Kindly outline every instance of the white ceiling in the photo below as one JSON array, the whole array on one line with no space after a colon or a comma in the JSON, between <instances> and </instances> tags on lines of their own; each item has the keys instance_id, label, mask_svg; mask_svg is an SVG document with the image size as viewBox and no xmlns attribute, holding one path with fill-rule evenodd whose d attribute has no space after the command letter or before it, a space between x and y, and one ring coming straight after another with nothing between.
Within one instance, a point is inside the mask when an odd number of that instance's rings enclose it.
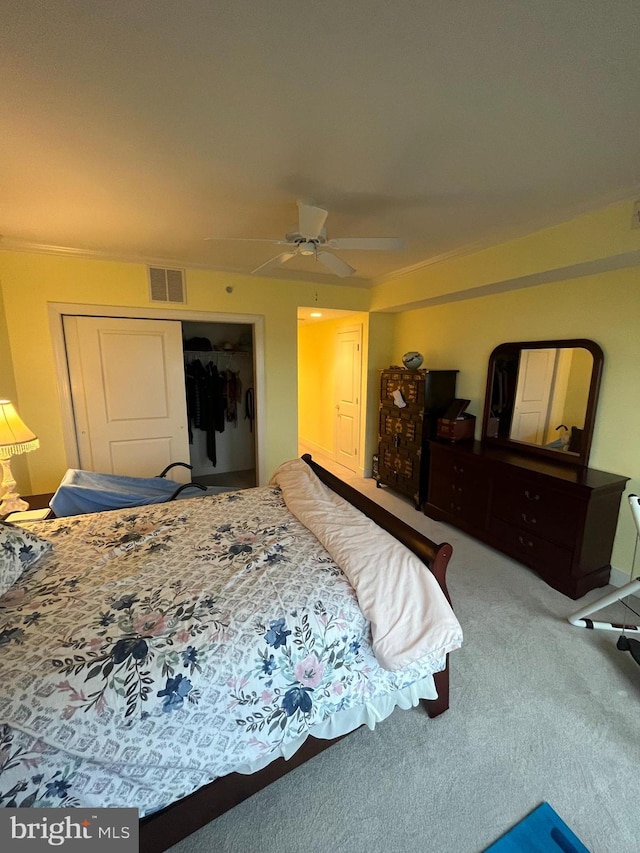
<instances>
[{"instance_id":1,"label":"white ceiling","mask_svg":"<svg viewBox=\"0 0 640 853\"><path fill-rule=\"evenodd\" d=\"M6 247L52 246L115 258L156 260L246 273L282 250L268 243L206 238L282 238L296 223L298 198L328 208L328 237L403 236L407 247L399 253L343 251L339 255L358 270L355 279L337 279L312 258L294 258L277 275L357 284L473 246L499 242L637 193L640 188L640 4L635 0L295 0L112 0L108 2L4 0L0 20L0 230Z\"/></svg>"}]
</instances>

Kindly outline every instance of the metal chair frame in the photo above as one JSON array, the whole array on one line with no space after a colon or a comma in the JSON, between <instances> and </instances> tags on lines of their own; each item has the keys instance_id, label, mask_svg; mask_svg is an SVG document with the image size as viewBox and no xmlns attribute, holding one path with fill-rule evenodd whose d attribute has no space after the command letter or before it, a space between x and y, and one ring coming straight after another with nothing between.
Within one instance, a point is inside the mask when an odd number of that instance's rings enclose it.
<instances>
[{"instance_id":1,"label":"metal chair frame","mask_svg":"<svg viewBox=\"0 0 640 853\"><path fill-rule=\"evenodd\" d=\"M568 617L568 621L574 626L600 630L621 631L626 634L640 634L640 625L625 624L613 622L596 621L586 618L603 608L640 591L640 577L636 579L583 608ZM640 496L632 494L628 497L637 532L631 570L633 574L638 541L640 534Z\"/></svg>"}]
</instances>

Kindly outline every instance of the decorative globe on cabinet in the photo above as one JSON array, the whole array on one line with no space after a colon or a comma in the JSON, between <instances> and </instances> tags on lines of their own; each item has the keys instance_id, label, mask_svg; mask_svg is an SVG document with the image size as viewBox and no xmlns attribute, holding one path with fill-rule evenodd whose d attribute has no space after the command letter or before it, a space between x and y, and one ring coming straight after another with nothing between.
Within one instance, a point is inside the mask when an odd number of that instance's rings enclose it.
<instances>
[{"instance_id":1,"label":"decorative globe on cabinet","mask_svg":"<svg viewBox=\"0 0 640 853\"><path fill-rule=\"evenodd\" d=\"M402 361L404 366L408 369L419 369L423 362L423 356L419 352L415 351L411 351L406 353L402 357Z\"/></svg>"}]
</instances>

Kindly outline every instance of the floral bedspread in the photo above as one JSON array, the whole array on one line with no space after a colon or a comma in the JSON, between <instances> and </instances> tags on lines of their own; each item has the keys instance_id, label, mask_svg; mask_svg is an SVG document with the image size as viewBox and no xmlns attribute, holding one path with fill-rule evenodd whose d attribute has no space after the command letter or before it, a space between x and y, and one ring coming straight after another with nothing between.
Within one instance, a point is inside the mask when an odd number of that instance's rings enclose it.
<instances>
[{"instance_id":1,"label":"floral bedspread","mask_svg":"<svg viewBox=\"0 0 640 853\"><path fill-rule=\"evenodd\" d=\"M358 607L355 594L344 575L313 536L287 510L279 487L267 487L128 510L121 510L24 525L53 543L52 551L35 563L0 600L0 803L6 807L99 806L138 806L142 815L195 790L212 779L269 757L338 711L384 697L444 667L444 659L436 654L394 673L381 669L373 656L369 626Z\"/></svg>"}]
</instances>

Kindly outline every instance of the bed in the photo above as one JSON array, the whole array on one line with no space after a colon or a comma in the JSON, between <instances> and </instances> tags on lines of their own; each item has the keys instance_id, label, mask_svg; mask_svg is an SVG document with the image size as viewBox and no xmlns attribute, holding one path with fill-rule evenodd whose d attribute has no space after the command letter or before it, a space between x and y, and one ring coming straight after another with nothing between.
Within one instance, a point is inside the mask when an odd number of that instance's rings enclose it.
<instances>
[{"instance_id":1,"label":"bed","mask_svg":"<svg viewBox=\"0 0 640 853\"><path fill-rule=\"evenodd\" d=\"M423 704L431 717L449 707L448 654L462 644L462 631L449 603L445 575L452 547L433 543L307 457L281 465L268 487L132 509L125 509L4 528L5 556L18 556L19 570L0 562L0 739L0 803L6 807L138 807L140 816L140 848L143 853L162 851L362 725L372 727L395 709Z\"/></svg>"}]
</instances>

